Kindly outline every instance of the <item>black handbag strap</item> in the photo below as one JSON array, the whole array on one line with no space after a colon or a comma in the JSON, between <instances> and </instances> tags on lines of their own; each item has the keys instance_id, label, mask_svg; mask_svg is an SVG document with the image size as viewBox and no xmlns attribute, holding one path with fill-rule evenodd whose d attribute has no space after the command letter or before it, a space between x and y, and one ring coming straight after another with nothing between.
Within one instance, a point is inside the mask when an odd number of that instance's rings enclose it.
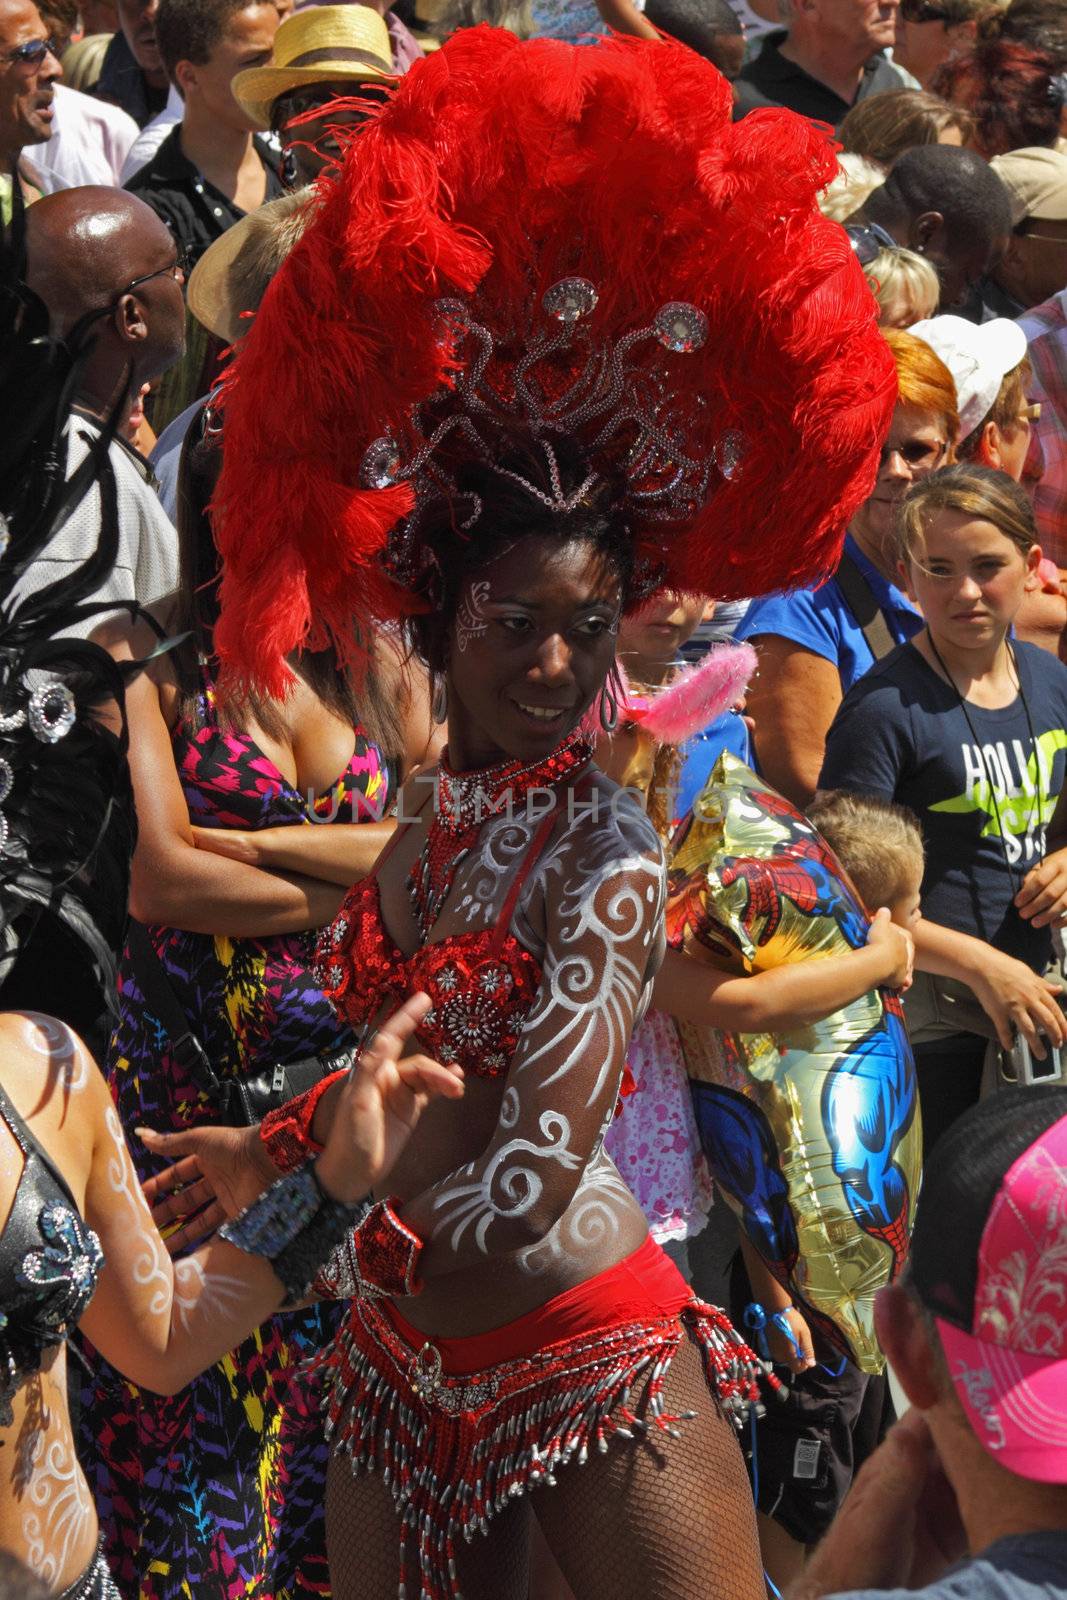
<instances>
[{"instance_id":1,"label":"black handbag strap","mask_svg":"<svg viewBox=\"0 0 1067 1600\"><path fill-rule=\"evenodd\" d=\"M190 1026L188 1017L179 1002L146 928L132 918L128 925L127 946L145 1003L167 1032L172 1054L198 1085L213 1098L218 1099L223 1087L202 1045Z\"/></svg>"},{"instance_id":2,"label":"black handbag strap","mask_svg":"<svg viewBox=\"0 0 1067 1600\"><path fill-rule=\"evenodd\" d=\"M848 554L843 554L835 576L846 602L860 626L875 661L881 660L895 648L895 644L873 591L857 565Z\"/></svg>"}]
</instances>

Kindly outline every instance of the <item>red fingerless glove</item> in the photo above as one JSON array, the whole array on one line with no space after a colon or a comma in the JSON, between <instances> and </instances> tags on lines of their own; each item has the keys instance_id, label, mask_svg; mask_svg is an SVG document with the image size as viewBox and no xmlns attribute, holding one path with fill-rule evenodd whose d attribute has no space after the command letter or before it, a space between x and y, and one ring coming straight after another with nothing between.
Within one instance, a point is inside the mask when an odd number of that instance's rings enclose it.
<instances>
[{"instance_id":1,"label":"red fingerless glove","mask_svg":"<svg viewBox=\"0 0 1067 1600\"><path fill-rule=\"evenodd\" d=\"M322 1152L323 1146L311 1137L311 1127L315 1111L322 1096L331 1085L347 1077L349 1069L344 1068L324 1078L309 1090L268 1113L259 1125L259 1136L272 1162L281 1173L292 1172L311 1156Z\"/></svg>"},{"instance_id":2,"label":"red fingerless glove","mask_svg":"<svg viewBox=\"0 0 1067 1600\"><path fill-rule=\"evenodd\" d=\"M361 1281L391 1296L403 1297L420 1293L422 1286L416 1275L417 1264L423 1248L423 1241L403 1222L394 1207L401 1203L393 1198L375 1203L356 1231L354 1237L356 1261Z\"/></svg>"}]
</instances>

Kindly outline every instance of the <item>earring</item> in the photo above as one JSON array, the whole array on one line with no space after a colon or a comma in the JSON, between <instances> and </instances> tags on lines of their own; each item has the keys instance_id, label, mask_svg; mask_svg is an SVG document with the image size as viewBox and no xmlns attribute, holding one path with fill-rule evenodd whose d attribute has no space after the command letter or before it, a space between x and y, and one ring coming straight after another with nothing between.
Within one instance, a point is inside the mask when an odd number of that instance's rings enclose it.
<instances>
[{"instance_id":1,"label":"earring","mask_svg":"<svg viewBox=\"0 0 1067 1600\"><path fill-rule=\"evenodd\" d=\"M599 702L599 719L602 730L610 735L618 726L620 709L619 703L618 680L613 670L605 680Z\"/></svg>"},{"instance_id":2,"label":"earring","mask_svg":"<svg viewBox=\"0 0 1067 1600\"><path fill-rule=\"evenodd\" d=\"M280 175L283 186L288 190L295 189L298 185L298 169L294 151L290 148L286 148L283 152L281 160L281 170Z\"/></svg>"},{"instance_id":3,"label":"earring","mask_svg":"<svg viewBox=\"0 0 1067 1600\"><path fill-rule=\"evenodd\" d=\"M433 722L437 725L443 725L447 719L447 685L444 677L435 673L432 679L432 689L431 712Z\"/></svg>"}]
</instances>

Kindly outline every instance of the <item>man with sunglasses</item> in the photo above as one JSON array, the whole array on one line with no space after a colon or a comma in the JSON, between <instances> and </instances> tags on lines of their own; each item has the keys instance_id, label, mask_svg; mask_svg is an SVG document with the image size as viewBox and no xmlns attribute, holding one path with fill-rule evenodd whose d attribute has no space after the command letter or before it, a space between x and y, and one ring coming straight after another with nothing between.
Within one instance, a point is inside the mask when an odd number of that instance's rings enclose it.
<instances>
[{"instance_id":1,"label":"man with sunglasses","mask_svg":"<svg viewBox=\"0 0 1067 1600\"><path fill-rule=\"evenodd\" d=\"M928 89L937 70L944 62L975 44L978 19L1003 6L989 0L900 0L894 58L896 63L913 75L923 89Z\"/></svg>"},{"instance_id":2,"label":"man with sunglasses","mask_svg":"<svg viewBox=\"0 0 1067 1600\"><path fill-rule=\"evenodd\" d=\"M788 26L765 36L758 54L742 69L734 85L738 116L760 106L784 106L809 117L837 126L855 102L877 92L905 87L907 80L883 53L894 44L898 0L781 0L782 15Z\"/></svg>"},{"instance_id":3,"label":"man with sunglasses","mask_svg":"<svg viewBox=\"0 0 1067 1600\"><path fill-rule=\"evenodd\" d=\"M113 414L121 418L143 385L160 376L181 354L184 336L183 274L169 230L143 202L119 189L86 186L57 192L31 205L26 216L27 283L46 305L54 334L92 339L91 353L80 371L71 418L63 440L68 476L76 470ZM160 507L146 461L117 436L108 451L117 494L119 547L114 567L94 598L117 603L129 599L159 607L178 585L177 535ZM100 527L100 486L95 485L18 581L16 594L32 593L80 566ZM80 625L86 636L101 620L94 617Z\"/></svg>"},{"instance_id":4,"label":"man with sunglasses","mask_svg":"<svg viewBox=\"0 0 1067 1600\"><path fill-rule=\"evenodd\" d=\"M312 183L326 167L339 162L346 131L358 126L393 82L394 66L388 27L377 11L366 5L322 5L292 12L278 27L269 62L241 71L232 82L233 96L253 127L276 134L282 149L281 180L291 189Z\"/></svg>"},{"instance_id":5,"label":"man with sunglasses","mask_svg":"<svg viewBox=\"0 0 1067 1600\"><path fill-rule=\"evenodd\" d=\"M17 177L26 199L35 199L39 191L34 171L23 155L27 148L47 141L52 134L54 117L54 86L63 72L37 7L29 0L0 0L0 214L6 222L11 217L13 176Z\"/></svg>"}]
</instances>

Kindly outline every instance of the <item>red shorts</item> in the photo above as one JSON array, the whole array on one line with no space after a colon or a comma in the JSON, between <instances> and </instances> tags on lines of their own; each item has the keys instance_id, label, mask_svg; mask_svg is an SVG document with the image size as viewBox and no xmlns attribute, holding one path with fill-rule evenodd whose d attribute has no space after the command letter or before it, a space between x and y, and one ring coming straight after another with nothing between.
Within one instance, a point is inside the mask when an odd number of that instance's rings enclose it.
<instances>
[{"instance_id":1,"label":"red shorts","mask_svg":"<svg viewBox=\"0 0 1067 1600\"><path fill-rule=\"evenodd\" d=\"M454 1547L460 1533L468 1540L514 1497L539 1484L553 1484L557 1468L607 1446L608 1438L654 1431L675 1435L679 1419L664 1412L662 1390L671 1359L686 1335L702 1350L710 1391L720 1408L739 1422L758 1399L757 1381L764 1369L722 1312L699 1301L660 1248L648 1238L630 1257L524 1316L482 1335L433 1341L408 1323L388 1299L356 1299L347 1325L327 1358L327 1433L357 1472L381 1470L401 1517L401 1584L418 1574L430 1600L453 1600Z\"/></svg>"}]
</instances>

